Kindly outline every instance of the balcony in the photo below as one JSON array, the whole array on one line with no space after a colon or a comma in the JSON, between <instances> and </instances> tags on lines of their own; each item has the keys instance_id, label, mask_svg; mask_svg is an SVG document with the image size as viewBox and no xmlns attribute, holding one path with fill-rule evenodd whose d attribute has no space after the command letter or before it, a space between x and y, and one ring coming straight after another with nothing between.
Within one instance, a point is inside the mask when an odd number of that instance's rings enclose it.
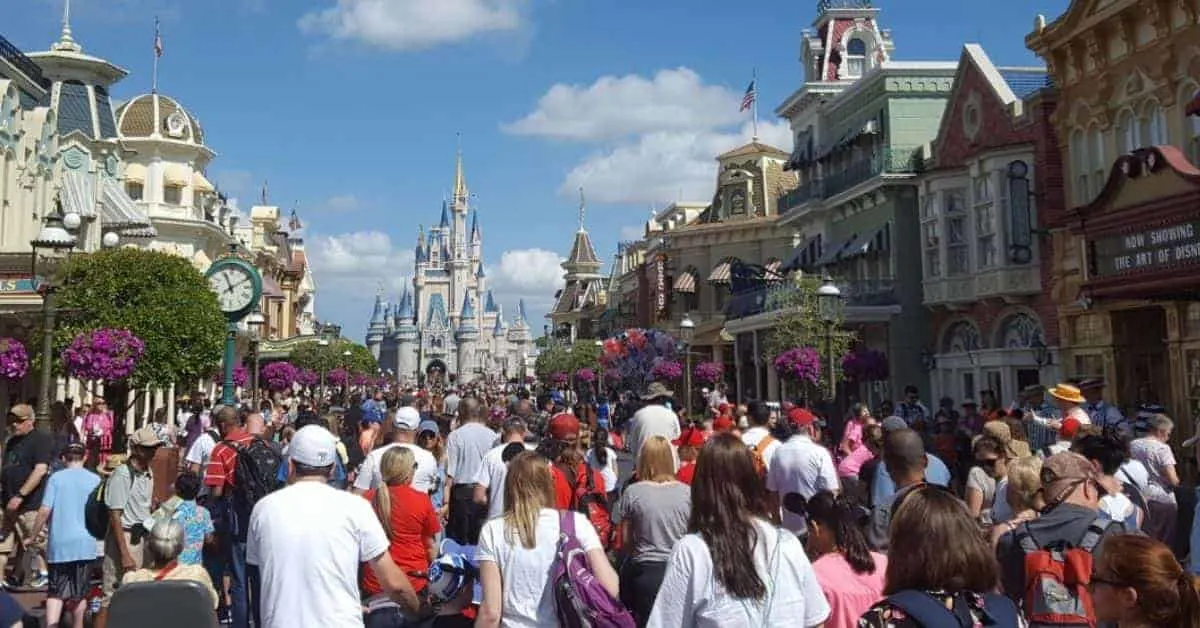
<instances>
[{"instance_id":1,"label":"balcony","mask_svg":"<svg viewBox=\"0 0 1200 628\"><path fill-rule=\"evenodd\" d=\"M815 179L778 197L778 208L781 214L791 210L810 200L829 198L882 174L916 174L923 171L924 165L918 152L919 148L914 146L899 146L878 148L868 157L849 163L845 168L828 175L822 179ZM833 169L828 160L824 160L825 170Z\"/></svg>"},{"instance_id":2,"label":"balcony","mask_svg":"<svg viewBox=\"0 0 1200 628\"><path fill-rule=\"evenodd\" d=\"M799 305L802 294L801 289L790 281L784 281L748 290L732 295L725 314L729 320L745 318L761 314L785 310ZM853 308L899 306L899 301L896 292L896 281L891 278L880 279L839 281L837 284L844 298L848 317Z\"/></svg>"},{"instance_id":3,"label":"balcony","mask_svg":"<svg viewBox=\"0 0 1200 628\"><path fill-rule=\"evenodd\" d=\"M1035 295L1042 292L1040 269L1036 263L1023 266L1008 266L976 272L975 274L931 279L926 279L923 283L923 296L925 305L938 305L969 304L985 298L1003 298Z\"/></svg>"}]
</instances>

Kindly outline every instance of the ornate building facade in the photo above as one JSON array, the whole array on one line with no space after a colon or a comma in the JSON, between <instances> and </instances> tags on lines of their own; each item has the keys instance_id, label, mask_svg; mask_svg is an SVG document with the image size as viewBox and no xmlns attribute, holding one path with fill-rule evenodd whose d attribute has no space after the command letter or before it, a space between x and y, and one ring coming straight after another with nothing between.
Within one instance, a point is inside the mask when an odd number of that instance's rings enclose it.
<instances>
[{"instance_id":1,"label":"ornate building facade","mask_svg":"<svg viewBox=\"0 0 1200 628\"><path fill-rule=\"evenodd\" d=\"M488 287L482 255L483 241L477 210L472 208L461 153L457 156L452 198L443 202L440 221L426 234L423 227L419 228L411 290L406 289L394 306L377 297L366 337L366 345L378 359L381 368L393 372L400 381L414 381L433 372L456 376L459 382L468 382L478 378L509 378L523 374L532 342L524 304L519 302L515 316L506 322L500 305Z\"/></svg>"}]
</instances>

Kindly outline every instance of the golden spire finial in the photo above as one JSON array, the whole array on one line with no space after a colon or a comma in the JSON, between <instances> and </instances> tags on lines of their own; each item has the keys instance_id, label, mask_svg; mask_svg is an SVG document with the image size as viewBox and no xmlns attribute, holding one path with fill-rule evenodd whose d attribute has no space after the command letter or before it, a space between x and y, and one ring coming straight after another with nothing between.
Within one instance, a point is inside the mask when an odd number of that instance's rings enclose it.
<instances>
[{"instance_id":1,"label":"golden spire finial","mask_svg":"<svg viewBox=\"0 0 1200 628\"><path fill-rule=\"evenodd\" d=\"M453 193L453 199L457 205L459 203L466 203L469 194L466 185L463 164L461 142L461 133L457 133L456 165L455 178Z\"/></svg>"}]
</instances>

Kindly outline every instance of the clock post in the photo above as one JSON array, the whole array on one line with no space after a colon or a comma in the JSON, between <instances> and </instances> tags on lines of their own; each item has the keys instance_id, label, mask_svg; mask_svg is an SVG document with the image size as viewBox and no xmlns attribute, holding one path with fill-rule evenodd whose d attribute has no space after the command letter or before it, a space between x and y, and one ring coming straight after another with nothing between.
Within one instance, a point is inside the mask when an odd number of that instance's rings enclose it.
<instances>
[{"instance_id":1,"label":"clock post","mask_svg":"<svg viewBox=\"0 0 1200 628\"><path fill-rule=\"evenodd\" d=\"M231 243L229 253L212 264L205 274L211 288L216 295L220 308L227 320L226 334L223 361L222 404L231 406L235 404L233 375L236 357L236 338L240 322L252 312L261 299L262 293L262 279L257 269L240 255L236 243Z\"/></svg>"}]
</instances>

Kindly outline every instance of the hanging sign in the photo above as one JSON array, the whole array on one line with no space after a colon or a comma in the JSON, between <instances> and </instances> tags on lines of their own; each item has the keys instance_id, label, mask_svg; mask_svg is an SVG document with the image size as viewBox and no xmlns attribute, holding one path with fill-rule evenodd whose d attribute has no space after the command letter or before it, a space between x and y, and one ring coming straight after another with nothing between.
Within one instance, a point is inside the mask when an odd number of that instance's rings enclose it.
<instances>
[{"instance_id":1,"label":"hanging sign","mask_svg":"<svg viewBox=\"0 0 1200 628\"><path fill-rule=\"evenodd\" d=\"M668 290L666 254L660 254L655 257L654 266L655 296L655 314L658 319L665 319L668 315Z\"/></svg>"},{"instance_id":2,"label":"hanging sign","mask_svg":"<svg viewBox=\"0 0 1200 628\"><path fill-rule=\"evenodd\" d=\"M1097 276L1110 276L1200 262L1200 219L1189 222L1143 230L1132 233L1095 239L1091 243L1093 274Z\"/></svg>"}]
</instances>

